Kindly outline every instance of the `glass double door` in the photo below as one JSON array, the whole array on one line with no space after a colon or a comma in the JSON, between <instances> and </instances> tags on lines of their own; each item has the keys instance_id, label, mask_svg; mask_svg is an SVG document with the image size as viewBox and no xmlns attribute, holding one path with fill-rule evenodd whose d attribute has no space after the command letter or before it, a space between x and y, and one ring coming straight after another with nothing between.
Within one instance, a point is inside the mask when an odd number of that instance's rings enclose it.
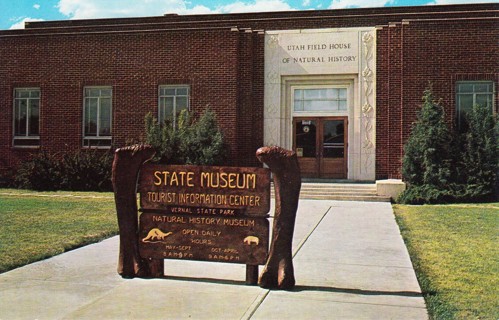
<instances>
[{"instance_id":1,"label":"glass double door","mask_svg":"<svg viewBox=\"0 0 499 320\"><path fill-rule=\"evenodd\" d=\"M348 121L346 117L300 117L293 119L293 148L297 154L302 176L312 178L322 178L347 179L347 129Z\"/></svg>"}]
</instances>

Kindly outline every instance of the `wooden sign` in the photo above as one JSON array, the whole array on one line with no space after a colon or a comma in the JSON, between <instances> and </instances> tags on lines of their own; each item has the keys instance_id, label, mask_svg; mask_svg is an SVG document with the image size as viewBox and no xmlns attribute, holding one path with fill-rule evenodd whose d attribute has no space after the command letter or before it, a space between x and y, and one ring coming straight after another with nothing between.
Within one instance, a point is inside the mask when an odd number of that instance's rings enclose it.
<instances>
[{"instance_id":1,"label":"wooden sign","mask_svg":"<svg viewBox=\"0 0 499 320\"><path fill-rule=\"evenodd\" d=\"M143 258L164 259L181 259L238 263L253 265L261 265L265 264L268 252L269 226L268 219L259 217L249 218L214 216L204 216L180 214L171 214L151 213L147 212L140 215L139 240L139 253Z\"/></svg>"},{"instance_id":2,"label":"wooden sign","mask_svg":"<svg viewBox=\"0 0 499 320\"><path fill-rule=\"evenodd\" d=\"M269 167L274 176L276 199L272 238L269 251L269 226L267 215L270 208L270 173L269 169L246 168L144 165L156 153L150 145L133 145L116 150L113 165L113 184L120 237L118 272L123 278L144 277L164 277L164 259L184 259L229 262L246 264L246 284L258 284L265 288L293 289L295 283L292 256L292 241L301 184L300 171L296 153L275 146L259 148L256 153L257 158ZM137 191L139 191L142 213L139 220L137 204ZM265 264L264 270L258 279L258 264Z\"/></svg>"},{"instance_id":3,"label":"wooden sign","mask_svg":"<svg viewBox=\"0 0 499 320\"><path fill-rule=\"evenodd\" d=\"M237 167L196 166L180 165L145 165L141 168L139 181L140 203L143 210L164 210L169 207L181 207L219 209L212 212L226 215L232 210L233 215L253 215L266 216L270 209L270 170L263 168Z\"/></svg>"}]
</instances>

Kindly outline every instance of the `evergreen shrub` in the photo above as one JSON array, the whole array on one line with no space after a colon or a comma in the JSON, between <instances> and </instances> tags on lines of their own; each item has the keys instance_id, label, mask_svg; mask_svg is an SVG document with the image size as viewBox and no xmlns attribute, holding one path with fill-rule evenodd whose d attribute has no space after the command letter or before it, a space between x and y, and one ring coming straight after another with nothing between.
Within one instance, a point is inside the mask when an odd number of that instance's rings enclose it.
<instances>
[{"instance_id":1,"label":"evergreen shrub","mask_svg":"<svg viewBox=\"0 0 499 320\"><path fill-rule=\"evenodd\" d=\"M461 174L464 179L463 197L472 201L480 201L488 199L493 199L496 194L497 173L499 168L498 164L498 160L497 130L499 127L496 120L487 108L477 105L476 104L466 118L469 128L465 135L461 159L457 166L461 168Z\"/></svg>"},{"instance_id":2,"label":"evergreen shrub","mask_svg":"<svg viewBox=\"0 0 499 320\"><path fill-rule=\"evenodd\" d=\"M49 191L58 190L61 185L61 179L60 160L52 154L43 151L35 155L32 155L30 160L21 163L15 177L15 183L17 187L24 189L28 189L42 191Z\"/></svg>"},{"instance_id":3,"label":"evergreen shrub","mask_svg":"<svg viewBox=\"0 0 499 320\"><path fill-rule=\"evenodd\" d=\"M85 150L67 154L62 157L46 152L41 152L35 155L32 155L31 159L22 163L17 171L15 178L14 185L19 188L41 191L66 190L71 191L112 191L111 177L113 156L108 152L104 153L94 150Z\"/></svg>"},{"instance_id":4,"label":"evergreen shrub","mask_svg":"<svg viewBox=\"0 0 499 320\"><path fill-rule=\"evenodd\" d=\"M157 153L154 160L161 163L170 164L214 165L222 165L226 162L227 146L225 143L223 135L217 124L215 115L211 110L207 109L200 117L197 121L192 121L188 114L185 110L180 113L175 124L168 120L160 124L150 113L145 116L146 143L151 145L155 149Z\"/></svg>"},{"instance_id":5,"label":"evergreen shrub","mask_svg":"<svg viewBox=\"0 0 499 320\"><path fill-rule=\"evenodd\" d=\"M111 152L100 152L96 150L88 150L66 155L62 158L60 166L61 170L61 190L84 191L112 191L112 185L111 181L112 171L112 165L113 157Z\"/></svg>"},{"instance_id":6,"label":"evergreen shrub","mask_svg":"<svg viewBox=\"0 0 499 320\"><path fill-rule=\"evenodd\" d=\"M15 186L14 182L15 178L15 171L11 169L6 169L8 170L0 171L0 188L10 188Z\"/></svg>"},{"instance_id":7,"label":"evergreen shrub","mask_svg":"<svg viewBox=\"0 0 499 320\"><path fill-rule=\"evenodd\" d=\"M444 108L434 99L430 88L424 91L422 106L409 138L404 147L404 154L402 166L402 176L407 185L407 189L400 195L397 202L411 204L490 201L497 199L497 174L498 170L497 121L487 108L478 105L473 107L472 111L467 115L467 131L461 136L451 132L445 122Z\"/></svg>"},{"instance_id":8,"label":"evergreen shrub","mask_svg":"<svg viewBox=\"0 0 499 320\"><path fill-rule=\"evenodd\" d=\"M188 130L189 116L187 112L182 111L177 118L177 122L174 127L173 121L165 120L164 123L160 124L157 119L153 117L151 113L148 113L145 118L146 143L150 145L157 151L154 159L156 162L172 164L185 164L186 160L182 145L184 140L188 134Z\"/></svg>"},{"instance_id":9,"label":"evergreen shrub","mask_svg":"<svg viewBox=\"0 0 499 320\"><path fill-rule=\"evenodd\" d=\"M402 174L406 182L410 185L420 186L423 185L439 189L448 185L451 174L450 167L450 159L451 135L445 122L445 114L444 109L441 104L434 99L431 89L426 89L422 98L423 103L417 119L412 129L411 134L404 147L404 155L402 165Z\"/></svg>"}]
</instances>

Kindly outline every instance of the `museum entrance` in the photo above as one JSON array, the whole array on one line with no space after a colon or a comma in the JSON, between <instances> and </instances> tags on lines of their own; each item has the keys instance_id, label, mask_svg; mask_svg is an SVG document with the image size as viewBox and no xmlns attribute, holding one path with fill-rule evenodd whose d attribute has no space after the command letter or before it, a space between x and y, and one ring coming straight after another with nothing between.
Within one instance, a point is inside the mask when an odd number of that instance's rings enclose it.
<instances>
[{"instance_id":1,"label":"museum entrance","mask_svg":"<svg viewBox=\"0 0 499 320\"><path fill-rule=\"evenodd\" d=\"M322 178L343 179L347 179L347 149L348 145L347 130L348 121L347 117L297 117L293 119L293 149L297 154L302 177L311 178Z\"/></svg>"}]
</instances>

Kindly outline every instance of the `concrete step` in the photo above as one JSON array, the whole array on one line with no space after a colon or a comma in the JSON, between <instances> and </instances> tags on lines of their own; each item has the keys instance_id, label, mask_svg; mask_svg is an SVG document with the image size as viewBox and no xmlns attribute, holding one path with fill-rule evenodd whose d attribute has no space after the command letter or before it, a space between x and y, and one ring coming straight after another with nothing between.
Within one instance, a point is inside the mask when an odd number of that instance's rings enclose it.
<instances>
[{"instance_id":1,"label":"concrete step","mask_svg":"<svg viewBox=\"0 0 499 320\"><path fill-rule=\"evenodd\" d=\"M307 187L303 187L301 188L302 192L326 192L324 193L333 192L333 193L340 192L344 192L363 193L376 194L376 189L364 189L358 188L360 189L348 188L319 188Z\"/></svg>"},{"instance_id":2,"label":"concrete step","mask_svg":"<svg viewBox=\"0 0 499 320\"><path fill-rule=\"evenodd\" d=\"M306 194L304 195L300 195L300 199L324 200L328 200L349 201L354 201L377 202L390 202L390 198L388 197L379 196L375 195L371 196L365 195L352 195L348 196L336 195L310 195Z\"/></svg>"},{"instance_id":3,"label":"concrete step","mask_svg":"<svg viewBox=\"0 0 499 320\"><path fill-rule=\"evenodd\" d=\"M385 202L389 202L391 198L384 196L378 196L376 193L376 184L356 183L313 183L307 182L302 184L300 195L301 199L333 200L350 201L362 201ZM271 190L271 196L274 197L274 189L272 185Z\"/></svg>"}]
</instances>

